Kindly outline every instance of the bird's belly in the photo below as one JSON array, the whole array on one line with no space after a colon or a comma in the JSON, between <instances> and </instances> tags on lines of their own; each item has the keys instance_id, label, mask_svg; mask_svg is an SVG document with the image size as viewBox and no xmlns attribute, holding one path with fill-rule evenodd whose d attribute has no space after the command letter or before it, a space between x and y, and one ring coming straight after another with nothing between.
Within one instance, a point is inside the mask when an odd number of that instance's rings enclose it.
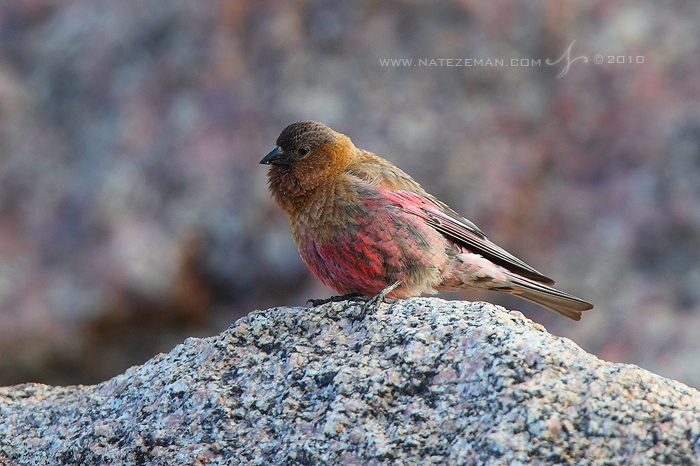
<instances>
[{"instance_id":1,"label":"bird's belly","mask_svg":"<svg viewBox=\"0 0 700 466\"><path fill-rule=\"evenodd\" d=\"M404 218L390 217L388 222L375 217L353 221L352 226L321 235L304 228L293 229L293 234L303 261L309 270L327 285L342 293L358 293L364 296L373 296L398 280L402 284L389 297L401 298L434 293L436 287L441 281L441 271L447 266L446 245L444 237L430 227L415 222L414 218L408 216Z\"/></svg>"},{"instance_id":2,"label":"bird's belly","mask_svg":"<svg viewBox=\"0 0 700 466\"><path fill-rule=\"evenodd\" d=\"M377 293L387 286L387 279L380 256L373 249L350 244L346 241L338 240L322 243L310 239L299 245L300 256L309 270L327 285L332 287L341 293L358 293L364 296L371 296Z\"/></svg>"}]
</instances>

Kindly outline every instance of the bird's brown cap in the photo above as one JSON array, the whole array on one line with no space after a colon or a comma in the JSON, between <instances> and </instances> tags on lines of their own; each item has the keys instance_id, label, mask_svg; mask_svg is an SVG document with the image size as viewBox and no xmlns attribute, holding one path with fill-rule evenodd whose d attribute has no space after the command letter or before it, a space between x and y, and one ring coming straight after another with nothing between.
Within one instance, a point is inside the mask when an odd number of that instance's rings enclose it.
<instances>
[{"instance_id":1,"label":"bird's brown cap","mask_svg":"<svg viewBox=\"0 0 700 466\"><path fill-rule=\"evenodd\" d=\"M338 133L321 123L307 120L308 121L300 121L290 124L282 131L277 139L275 148L265 157L261 160L260 164L277 165L281 166L290 165L294 162L308 155L308 153L325 145L331 145L335 143Z\"/></svg>"}]
</instances>

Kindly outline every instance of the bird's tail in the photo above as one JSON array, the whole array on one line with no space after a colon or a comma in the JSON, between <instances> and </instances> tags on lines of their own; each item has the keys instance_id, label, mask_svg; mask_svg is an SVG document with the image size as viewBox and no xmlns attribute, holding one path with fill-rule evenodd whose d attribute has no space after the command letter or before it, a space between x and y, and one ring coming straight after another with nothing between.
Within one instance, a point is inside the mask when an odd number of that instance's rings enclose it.
<instances>
[{"instance_id":1,"label":"bird's tail","mask_svg":"<svg viewBox=\"0 0 700 466\"><path fill-rule=\"evenodd\" d=\"M581 319L581 312L594 308L592 304L576 297L535 281L515 275L510 275L512 287L508 292L547 308L562 315L577 321Z\"/></svg>"}]
</instances>

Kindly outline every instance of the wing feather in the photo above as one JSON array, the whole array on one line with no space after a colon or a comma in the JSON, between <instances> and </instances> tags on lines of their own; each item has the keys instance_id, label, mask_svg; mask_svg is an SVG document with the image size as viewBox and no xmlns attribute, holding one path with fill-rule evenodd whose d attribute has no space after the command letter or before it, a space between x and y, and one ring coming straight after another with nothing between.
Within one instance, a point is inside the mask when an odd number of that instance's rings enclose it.
<instances>
[{"instance_id":1,"label":"wing feather","mask_svg":"<svg viewBox=\"0 0 700 466\"><path fill-rule=\"evenodd\" d=\"M453 241L505 268L510 271L532 280L548 285L553 285L555 282L524 262L489 240L485 234L474 224L460 215L443 203L426 193L422 195L414 192L402 190L386 191L385 195L411 213L423 219L434 228Z\"/></svg>"},{"instance_id":2,"label":"wing feather","mask_svg":"<svg viewBox=\"0 0 700 466\"><path fill-rule=\"evenodd\" d=\"M431 226L451 240L484 257L514 273L543 284L552 285L556 282L550 278L545 276L524 262L489 240L485 233L474 224L428 193L411 177L393 164L367 151L359 150L358 161L348 172L350 176L356 177L383 191L383 195L391 199L408 211L423 219Z\"/></svg>"}]
</instances>

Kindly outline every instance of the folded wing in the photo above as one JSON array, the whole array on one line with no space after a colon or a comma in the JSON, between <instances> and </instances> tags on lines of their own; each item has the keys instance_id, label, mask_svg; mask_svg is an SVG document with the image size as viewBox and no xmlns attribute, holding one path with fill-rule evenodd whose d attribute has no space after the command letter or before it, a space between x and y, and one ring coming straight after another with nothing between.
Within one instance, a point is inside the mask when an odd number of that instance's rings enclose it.
<instances>
[{"instance_id":1,"label":"folded wing","mask_svg":"<svg viewBox=\"0 0 700 466\"><path fill-rule=\"evenodd\" d=\"M484 233L473 223L460 215L443 203L428 194L424 195L404 190L387 191L383 194L407 211L421 218L438 231L457 244L462 246L472 252L479 254L493 262L518 275L546 285L552 285L556 282L542 274L524 262L490 241Z\"/></svg>"}]
</instances>

